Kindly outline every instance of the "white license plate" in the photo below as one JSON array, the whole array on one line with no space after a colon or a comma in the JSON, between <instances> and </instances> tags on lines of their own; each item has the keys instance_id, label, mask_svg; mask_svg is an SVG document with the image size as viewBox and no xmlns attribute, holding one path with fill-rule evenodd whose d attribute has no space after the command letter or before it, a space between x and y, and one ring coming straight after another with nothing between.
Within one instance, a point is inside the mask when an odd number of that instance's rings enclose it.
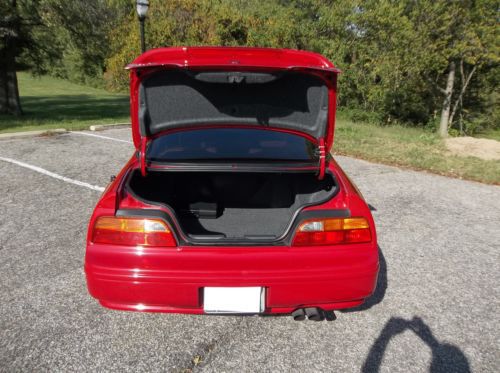
<instances>
[{"instance_id":1,"label":"white license plate","mask_svg":"<svg viewBox=\"0 0 500 373\"><path fill-rule=\"evenodd\" d=\"M265 306L265 293L264 288L260 287L205 287L203 297L204 309L205 313L247 313L251 314L264 312Z\"/></svg>"}]
</instances>

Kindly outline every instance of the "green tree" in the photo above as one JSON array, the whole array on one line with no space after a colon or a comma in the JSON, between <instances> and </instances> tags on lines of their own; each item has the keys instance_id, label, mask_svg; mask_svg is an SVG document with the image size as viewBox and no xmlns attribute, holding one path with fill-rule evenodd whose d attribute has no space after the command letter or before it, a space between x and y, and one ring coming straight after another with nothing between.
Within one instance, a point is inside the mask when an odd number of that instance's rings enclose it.
<instances>
[{"instance_id":1,"label":"green tree","mask_svg":"<svg viewBox=\"0 0 500 373\"><path fill-rule=\"evenodd\" d=\"M105 68L105 60L109 52L108 36L116 21L122 19L124 12L128 13L128 9L132 4L127 0L74 0L69 2L61 0L4 0L0 4L0 113L22 115L17 84L16 70L20 68L28 68L35 74L49 73L61 77L84 83L94 83L101 80Z\"/></svg>"},{"instance_id":2,"label":"green tree","mask_svg":"<svg viewBox=\"0 0 500 373\"><path fill-rule=\"evenodd\" d=\"M168 46L212 45L233 46L237 45L274 47L305 48L309 38L306 32L300 25L301 11L287 4L282 4L278 1L263 2L256 0L220 0L216 1L206 0L172 0L167 2L151 1L146 26L146 39L148 48ZM108 87L115 89L125 89L127 85L127 75L123 68L139 54L139 33L137 19L132 8L129 14L125 16L119 26L110 32L112 54L106 61L108 69L106 76Z\"/></svg>"},{"instance_id":3,"label":"green tree","mask_svg":"<svg viewBox=\"0 0 500 373\"><path fill-rule=\"evenodd\" d=\"M451 2L444 1L422 1L411 7L414 18L415 29L426 43L422 75L435 91L441 95L440 116L438 131L442 137L446 137L456 118L456 114L464 108L464 99L474 78L492 68L498 68L500 35L497 22L498 14L498 2L488 0Z\"/></svg>"},{"instance_id":4,"label":"green tree","mask_svg":"<svg viewBox=\"0 0 500 373\"><path fill-rule=\"evenodd\" d=\"M493 0L436 1L426 0L354 0L181 0L151 0L145 29L148 48L189 45L236 45L307 49L324 54L343 70L339 83L339 104L360 116L385 123L402 122L417 125L437 124L441 135L446 136L451 126L458 126L461 131L469 131L479 125L499 126L499 96L498 90L499 54L498 2ZM47 73L86 84L106 84L109 88L124 90L128 85L128 77L124 67L139 54L139 31L134 0L4 0L0 5L0 112L21 113L15 79L15 68L30 68L35 74Z\"/></svg>"},{"instance_id":5,"label":"green tree","mask_svg":"<svg viewBox=\"0 0 500 373\"><path fill-rule=\"evenodd\" d=\"M428 123L440 113L439 134L446 136L457 115L467 104L466 96L475 77L492 69L498 70L498 44L500 40L497 24L498 4L491 0L454 2L444 1L411 1L371 0L356 2L341 0L331 2L311 1L317 21L310 23L318 37L314 48L330 57L345 72L341 80L341 103L350 107L359 107L367 111L378 112L387 123L393 119L405 122ZM470 113L479 108L476 102ZM482 87L489 91L492 85ZM489 98L498 96L488 94Z\"/></svg>"},{"instance_id":6,"label":"green tree","mask_svg":"<svg viewBox=\"0 0 500 373\"><path fill-rule=\"evenodd\" d=\"M40 68L44 71L56 76L80 83L95 85L102 85L102 76L106 69L105 60L110 52L109 45L110 41L109 36L116 24L132 8L132 2L128 0L73 0L69 2L65 0L42 0L44 12L43 16L44 28L38 30L36 37L46 41L48 33L51 38L51 49L55 51L55 58L47 58Z\"/></svg>"},{"instance_id":7,"label":"green tree","mask_svg":"<svg viewBox=\"0 0 500 373\"><path fill-rule=\"evenodd\" d=\"M40 23L40 18L37 7L37 1L26 1L8 0L0 2L0 113L5 114L22 115L22 110L19 95L16 72L17 67L16 62L16 58L23 52L31 53L33 59L38 60L39 55L35 52L29 52L38 48L36 42L32 37L30 30L37 27Z\"/></svg>"}]
</instances>

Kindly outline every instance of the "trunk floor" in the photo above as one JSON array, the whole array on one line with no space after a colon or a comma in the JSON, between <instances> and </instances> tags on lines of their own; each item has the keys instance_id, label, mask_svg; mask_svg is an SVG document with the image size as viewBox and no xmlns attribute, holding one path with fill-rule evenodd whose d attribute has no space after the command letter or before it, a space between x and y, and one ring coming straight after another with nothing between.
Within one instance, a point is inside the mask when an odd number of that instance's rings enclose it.
<instances>
[{"instance_id":1,"label":"trunk floor","mask_svg":"<svg viewBox=\"0 0 500 373\"><path fill-rule=\"evenodd\" d=\"M241 238L247 236L266 236L277 237L282 235L291 219L293 213L297 209L282 208L248 209L234 208L225 208L222 215L215 219L202 219L187 217L180 217L181 224L185 232L192 235L224 234L228 238Z\"/></svg>"}]
</instances>

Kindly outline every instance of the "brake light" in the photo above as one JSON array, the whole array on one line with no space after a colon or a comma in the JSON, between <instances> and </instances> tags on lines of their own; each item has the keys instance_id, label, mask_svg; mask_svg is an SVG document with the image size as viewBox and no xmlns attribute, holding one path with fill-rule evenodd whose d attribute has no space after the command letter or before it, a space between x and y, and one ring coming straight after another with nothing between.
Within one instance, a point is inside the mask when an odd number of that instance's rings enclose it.
<instances>
[{"instance_id":1,"label":"brake light","mask_svg":"<svg viewBox=\"0 0 500 373\"><path fill-rule=\"evenodd\" d=\"M169 227L162 220L154 219L128 218L106 217L99 217L94 225L92 233L92 242L99 243L133 246L158 246L169 247L176 246L176 241Z\"/></svg>"},{"instance_id":2,"label":"brake light","mask_svg":"<svg viewBox=\"0 0 500 373\"><path fill-rule=\"evenodd\" d=\"M293 246L305 246L328 245L355 243L363 243L371 241L371 234L368 221L364 218L360 217L352 218L329 218L306 220L299 225L292 243Z\"/></svg>"}]
</instances>

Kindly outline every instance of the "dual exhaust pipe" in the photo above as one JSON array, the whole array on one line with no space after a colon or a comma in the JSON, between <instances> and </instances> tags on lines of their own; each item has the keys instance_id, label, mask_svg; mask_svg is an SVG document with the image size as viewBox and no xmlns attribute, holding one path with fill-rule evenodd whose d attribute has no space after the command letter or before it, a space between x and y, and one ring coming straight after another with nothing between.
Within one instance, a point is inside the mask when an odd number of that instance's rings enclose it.
<instances>
[{"instance_id":1,"label":"dual exhaust pipe","mask_svg":"<svg viewBox=\"0 0 500 373\"><path fill-rule=\"evenodd\" d=\"M309 307L305 308L299 308L292 312L292 316L295 321L303 321L306 317L310 320L315 321L322 321L326 319L332 321L336 319L335 313L332 311L324 311L320 308L314 307Z\"/></svg>"}]
</instances>

